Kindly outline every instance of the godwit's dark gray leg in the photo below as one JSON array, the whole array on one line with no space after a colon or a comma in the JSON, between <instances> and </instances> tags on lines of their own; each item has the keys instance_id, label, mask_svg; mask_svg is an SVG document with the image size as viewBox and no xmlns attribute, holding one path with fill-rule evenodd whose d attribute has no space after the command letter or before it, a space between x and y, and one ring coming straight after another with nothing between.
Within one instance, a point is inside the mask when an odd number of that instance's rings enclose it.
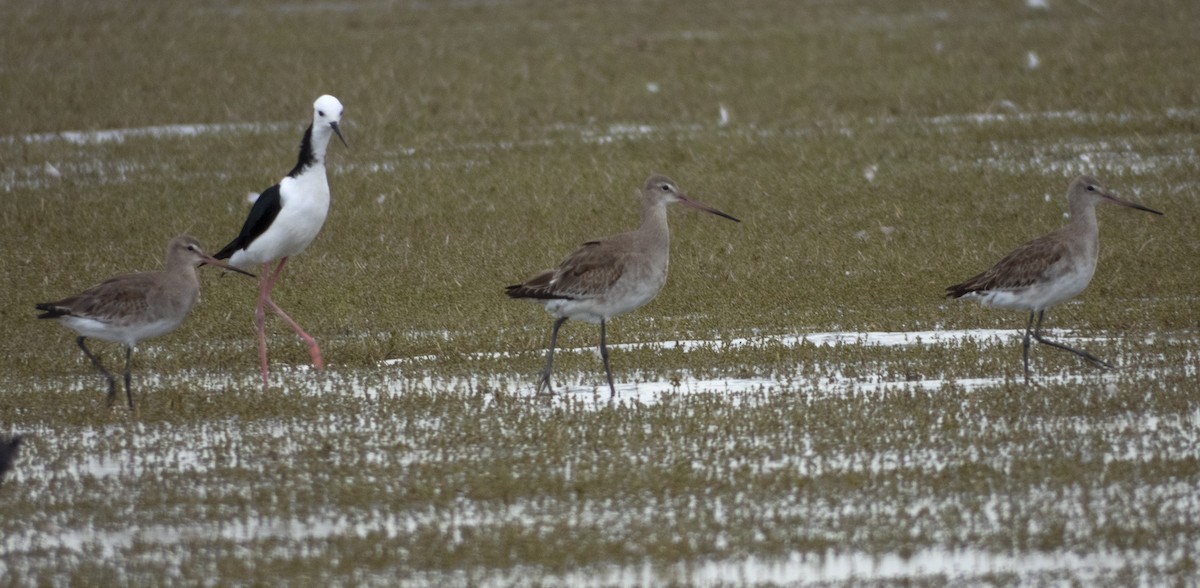
<instances>
[{"instance_id":1,"label":"godwit's dark gray leg","mask_svg":"<svg viewBox=\"0 0 1200 588\"><path fill-rule=\"evenodd\" d=\"M1116 366L1104 361L1085 351L1073 348L1066 345L1045 339L1040 332L1045 311L1043 310L1038 312L1038 318L1036 327L1033 336L1038 342L1060 349L1071 352L1092 362L1098 366L1115 370Z\"/></svg>"},{"instance_id":2,"label":"godwit's dark gray leg","mask_svg":"<svg viewBox=\"0 0 1200 588\"><path fill-rule=\"evenodd\" d=\"M567 320L566 316L555 320L552 330L552 334L549 349L547 355L547 364L539 380L537 388L537 393L541 393L543 387L547 389L547 394L553 394L554 392L551 383L551 378L554 352L556 345L557 335L561 325Z\"/></svg>"},{"instance_id":3,"label":"godwit's dark gray leg","mask_svg":"<svg viewBox=\"0 0 1200 588\"><path fill-rule=\"evenodd\" d=\"M133 348L134 347L126 345L126 352L124 378L125 389L127 397L127 401L130 409L134 411L134 405L131 388L131 359Z\"/></svg>"},{"instance_id":4,"label":"godwit's dark gray leg","mask_svg":"<svg viewBox=\"0 0 1200 588\"><path fill-rule=\"evenodd\" d=\"M600 351L603 362L608 383L610 387L610 399L615 397L615 389L609 363L609 356L606 344L606 321L602 319L600 324L601 326L601 334Z\"/></svg>"},{"instance_id":5,"label":"godwit's dark gray leg","mask_svg":"<svg viewBox=\"0 0 1200 588\"><path fill-rule=\"evenodd\" d=\"M111 406L115 403L116 389L115 377L107 370L103 366L99 358L90 352L85 343L85 337L81 336L77 338L77 344L96 368L104 375L108 382L109 389L108 394L108 405Z\"/></svg>"},{"instance_id":6,"label":"godwit's dark gray leg","mask_svg":"<svg viewBox=\"0 0 1200 588\"><path fill-rule=\"evenodd\" d=\"M1023 340L1023 349L1024 371L1025 379L1026 383L1029 383L1031 373L1029 365L1029 351L1031 343L1031 334L1033 327L1036 311L1031 310Z\"/></svg>"}]
</instances>

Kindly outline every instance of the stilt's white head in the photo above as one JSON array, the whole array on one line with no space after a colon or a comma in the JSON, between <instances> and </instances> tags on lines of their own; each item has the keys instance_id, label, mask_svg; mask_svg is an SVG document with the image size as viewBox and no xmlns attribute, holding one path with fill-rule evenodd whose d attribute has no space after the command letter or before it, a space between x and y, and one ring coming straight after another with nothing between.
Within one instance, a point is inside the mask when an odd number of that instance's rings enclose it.
<instances>
[{"instance_id":1,"label":"stilt's white head","mask_svg":"<svg viewBox=\"0 0 1200 588\"><path fill-rule=\"evenodd\" d=\"M329 95L322 95L313 104L314 110L313 127L314 131L323 128L328 128L332 130L344 144L349 147L340 131L339 124L344 108L340 101L336 97Z\"/></svg>"}]
</instances>

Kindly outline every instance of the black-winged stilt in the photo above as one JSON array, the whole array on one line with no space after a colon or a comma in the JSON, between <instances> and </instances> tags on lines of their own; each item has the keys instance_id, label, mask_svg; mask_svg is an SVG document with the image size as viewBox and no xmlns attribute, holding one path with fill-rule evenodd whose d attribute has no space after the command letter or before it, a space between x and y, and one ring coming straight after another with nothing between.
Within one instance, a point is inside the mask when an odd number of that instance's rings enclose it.
<instances>
[{"instance_id":1,"label":"black-winged stilt","mask_svg":"<svg viewBox=\"0 0 1200 588\"><path fill-rule=\"evenodd\" d=\"M346 144L339 127L344 108L336 97L324 94L314 102L312 122L301 141L297 164L279 183L262 192L253 205L239 235L215 255L220 259L229 259L232 265L245 269L261 263L262 271L255 316L264 391L268 388L268 368L265 329L265 307L269 307L283 319L308 346L312 362L317 370L323 369L323 359L317 342L272 300L271 293L288 258L303 251L318 234L326 218L330 202L330 191L325 168L326 151L331 137L335 135ZM280 260L274 271L270 271L269 263Z\"/></svg>"}]
</instances>

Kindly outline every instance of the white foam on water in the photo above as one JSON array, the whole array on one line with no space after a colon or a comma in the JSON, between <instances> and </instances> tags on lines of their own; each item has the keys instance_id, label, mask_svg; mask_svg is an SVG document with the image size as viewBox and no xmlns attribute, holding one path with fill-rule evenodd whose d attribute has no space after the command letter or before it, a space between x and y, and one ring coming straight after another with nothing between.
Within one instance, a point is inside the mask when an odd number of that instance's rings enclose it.
<instances>
[{"instance_id":1,"label":"white foam on water","mask_svg":"<svg viewBox=\"0 0 1200 588\"><path fill-rule=\"evenodd\" d=\"M169 138L186 137L233 132L260 132L293 127L295 124L271 123L239 123L235 124L183 124L87 131L66 131L3 137L3 142L44 143L59 141L80 145L98 144L115 142L120 143L132 138Z\"/></svg>"},{"instance_id":2,"label":"white foam on water","mask_svg":"<svg viewBox=\"0 0 1200 588\"><path fill-rule=\"evenodd\" d=\"M779 346L789 349L805 345L825 346L848 345L891 347L917 345L934 345L957 344L967 341L985 342L999 344L1002 338L1008 336L1020 336L1020 331L1013 329L963 329L889 332L881 331L837 331L800 334L767 335L750 338L734 338L727 340L681 340L607 345L610 350L680 350L686 352L698 350L715 351L748 348L752 349ZM433 355L423 355L384 360L381 364L386 366L403 365L439 359ZM485 352L468 356L487 359L503 359L521 354L512 352ZM587 353L595 351L593 347L579 348L558 348L555 353ZM1047 329L1047 334L1064 339L1073 339L1062 331L1058 332Z\"/></svg>"}]
</instances>

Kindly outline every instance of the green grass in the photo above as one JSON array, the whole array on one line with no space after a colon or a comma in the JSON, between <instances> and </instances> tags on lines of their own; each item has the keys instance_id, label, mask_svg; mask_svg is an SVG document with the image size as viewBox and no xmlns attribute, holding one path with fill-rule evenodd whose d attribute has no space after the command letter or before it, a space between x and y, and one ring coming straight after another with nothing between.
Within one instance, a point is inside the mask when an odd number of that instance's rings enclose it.
<instances>
[{"instance_id":1,"label":"green grass","mask_svg":"<svg viewBox=\"0 0 1200 588\"><path fill-rule=\"evenodd\" d=\"M518 2L429 4L22 2L7 7L0 71L0 321L0 431L32 434L15 473L0 486L0 583L394 583L701 583L704 563L840 554L880 557L956 551L996 554L1110 554L1121 563L1104 569L986 570L956 578L976 582L1174 583L1195 574L1196 400L1200 240L1196 203L1200 90L1186 66L1200 58L1194 31L1200 5L1185 1L1116 5L1054 1L1043 11L1018 2ZM102 384L64 329L35 320L33 304L69 295L116 273L159 267L167 240L187 230L213 251L233 236L247 213L246 193L268 187L290 168L313 98L332 92L347 106L342 128L351 147L330 146L333 207L321 237L290 263L275 298L323 344L329 373L304 372L308 352L278 320L269 326L276 390L259 390L251 317L256 281L203 269L203 298L178 332L146 343L134 357L140 414L103 410ZM556 264L578 243L636 226L635 190L651 172L670 174L690 195L742 219L739 225L688 210L672 210L671 278L655 302L610 324L610 343L648 344L612 352L616 380L672 389L605 405L602 369L592 354L561 352L555 381L574 392L551 403L529 398L552 321L538 306L504 298L503 287ZM1107 375L1048 347L1032 350L1038 385L1021 384L1018 333L1025 316L942 299L943 288L983 269L1017 244L1061 225L1068 180L1083 171L1166 216L1101 208L1101 265L1077 302L1050 310L1046 321L1125 369ZM781 346L771 338L826 331L924 331L1011 328L1001 340L896 346ZM130 135L115 141L79 143L35 135L170 125L247 125L193 136ZM761 344L706 350L659 349L652 342L766 337ZM597 328L571 321L561 332L562 348L594 347ZM957 577L909 570L899 579L931 585ZM753 391L696 384L737 379L761 381ZM108 365L120 365L116 346L98 343ZM92 537L74 548L60 544L66 536Z\"/></svg>"}]
</instances>

